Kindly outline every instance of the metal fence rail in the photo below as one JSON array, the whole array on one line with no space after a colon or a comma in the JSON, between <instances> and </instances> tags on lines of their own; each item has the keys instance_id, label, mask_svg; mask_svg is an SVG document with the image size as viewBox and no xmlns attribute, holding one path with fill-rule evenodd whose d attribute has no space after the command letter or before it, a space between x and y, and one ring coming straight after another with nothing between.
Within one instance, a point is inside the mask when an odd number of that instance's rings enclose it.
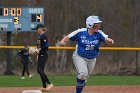
<instances>
[{"instance_id":1,"label":"metal fence rail","mask_svg":"<svg viewBox=\"0 0 140 93\"><path fill-rule=\"evenodd\" d=\"M100 50L140 50L140 48L138 47L100 47ZM74 47L60 47L54 46L50 46L49 49L60 49L64 50L62 49L70 50L74 50L76 48ZM0 46L0 48L8 48L15 49L24 48L24 46ZM37 47L35 46L29 46L32 47Z\"/></svg>"},{"instance_id":2,"label":"metal fence rail","mask_svg":"<svg viewBox=\"0 0 140 93\"><path fill-rule=\"evenodd\" d=\"M119 53L120 50L121 51L132 51L133 53L134 54L132 59L136 60L133 62L133 66L135 67L134 70L135 74L139 74L140 72L140 68L139 70L140 66L140 62L139 64L140 60L140 57L139 59L140 55L140 50L139 52L140 48L138 47L100 47L100 50L103 51L113 51L115 53ZM11 53L12 49L20 49L25 47L23 46L0 46L0 49L6 49L6 52L3 52L7 54L5 58L6 64L6 72L4 73L8 72L9 73L8 71L12 71L12 54ZM50 46L49 49L52 50L73 50L76 48L74 47L66 46L68 47L64 46L63 47L55 46ZM37 47L35 46L28 46L31 47ZM12 72L10 72L11 75ZM116 52L117 50L118 52ZM118 56L117 54L116 56ZM136 52L133 52L134 51Z\"/></svg>"}]
</instances>

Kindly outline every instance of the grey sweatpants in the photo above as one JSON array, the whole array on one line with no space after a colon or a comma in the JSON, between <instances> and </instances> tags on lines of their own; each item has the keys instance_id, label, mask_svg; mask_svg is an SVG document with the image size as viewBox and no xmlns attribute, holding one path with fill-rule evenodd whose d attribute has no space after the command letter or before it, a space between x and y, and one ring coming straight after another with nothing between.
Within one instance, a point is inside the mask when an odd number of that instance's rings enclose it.
<instances>
[{"instance_id":1,"label":"grey sweatpants","mask_svg":"<svg viewBox=\"0 0 140 93\"><path fill-rule=\"evenodd\" d=\"M96 59L97 58L92 59L88 59L80 56L75 52L74 51L72 58L75 66L78 74L78 78L80 79L82 75L83 76L87 78L86 79L89 77L92 72L94 67L95 67Z\"/></svg>"}]
</instances>

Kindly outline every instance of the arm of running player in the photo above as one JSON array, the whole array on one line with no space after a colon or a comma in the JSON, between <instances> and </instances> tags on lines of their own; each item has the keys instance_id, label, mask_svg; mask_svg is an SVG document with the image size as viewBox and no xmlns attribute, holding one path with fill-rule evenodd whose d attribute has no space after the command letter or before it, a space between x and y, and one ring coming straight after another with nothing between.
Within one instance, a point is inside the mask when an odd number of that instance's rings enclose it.
<instances>
[{"instance_id":1,"label":"arm of running player","mask_svg":"<svg viewBox=\"0 0 140 93\"><path fill-rule=\"evenodd\" d=\"M77 41L78 39L78 33L82 31L83 31L83 29L79 29L77 30L76 30L72 32L63 38L62 39L60 42L61 47L62 46L67 44L70 40L73 41ZM85 29L84 28L84 30L85 30ZM87 29L86 28L86 30L87 30Z\"/></svg>"},{"instance_id":2,"label":"arm of running player","mask_svg":"<svg viewBox=\"0 0 140 93\"><path fill-rule=\"evenodd\" d=\"M61 47L62 46L66 45L69 41L70 40L68 35L64 37L63 37L61 41L60 42Z\"/></svg>"},{"instance_id":3,"label":"arm of running player","mask_svg":"<svg viewBox=\"0 0 140 93\"><path fill-rule=\"evenodd\" d=\"M105 42L109 45L113 45L114 43L113 39L107 37L105 40Z\"/></svg>"},{"instance_id":4,"label":"arm of running player","mask_svg":"<svg viewBox=\"0 0 140 93\"><path fill-rule=\"evenodd\" d=\"M113 39L109 38L109 36L104 33L104 32L100 30L99 32L101 33L103 37L102 36L103 40L105 37L105 42L110 45L113 45L114 43Z\"/></svg>"}]
</instances>

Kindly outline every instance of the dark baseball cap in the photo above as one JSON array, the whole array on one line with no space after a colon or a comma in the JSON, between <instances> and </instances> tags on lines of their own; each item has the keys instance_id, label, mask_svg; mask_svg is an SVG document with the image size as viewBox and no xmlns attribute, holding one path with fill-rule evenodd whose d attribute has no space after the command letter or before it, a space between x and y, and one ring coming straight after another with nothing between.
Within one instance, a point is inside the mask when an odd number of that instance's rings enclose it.
<instances>
[{"instance_id":1,"label":"dark baseball cap","mask_svg":"<svg viewBox=\"0 0 140 93\"><path fill-rule=\"evenodd\" d=\"M44 28L46 27L42 24L37 24L37 26L33 29L36 30L39 28Z\"/></svg>"}]
</instances>

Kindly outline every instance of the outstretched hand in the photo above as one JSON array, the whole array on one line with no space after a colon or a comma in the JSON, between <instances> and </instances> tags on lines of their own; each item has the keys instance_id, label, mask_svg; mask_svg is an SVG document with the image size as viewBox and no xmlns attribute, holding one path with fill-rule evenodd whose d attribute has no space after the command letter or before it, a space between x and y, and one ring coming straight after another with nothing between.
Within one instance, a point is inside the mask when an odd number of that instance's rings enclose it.
<instances>
[{"instance_id":1,"label":"outstretched hand","mask_svg":"<svg viewBox=\"0 0 140 93\"><path fill-rule=\"evenodd\" d=\"M106 43L110 45L113 45L114 43L113 39L109 38L106 38Z\"/></svg>"},{"instance_id":2,"label":"outstretched hand","mask_svg":"<svg viewBox=\"0 0 140 93\"><path fill-rule=\"evenodd\" d=\"M60 41L59 45L61 46L65 46L67 44L63 41Z\"/></svg>"},{"instance_id":3,"label":"outstretched hand","mask_svg":"<svg viewBox=\"0 0 140 93\"><path fill-rule=\"evenodd\" d=\"M69 42L69 38L70 37L67 36L63 37L63 38L60 42L60 46L64 46Z\"/></svg>"}]
</instances>

